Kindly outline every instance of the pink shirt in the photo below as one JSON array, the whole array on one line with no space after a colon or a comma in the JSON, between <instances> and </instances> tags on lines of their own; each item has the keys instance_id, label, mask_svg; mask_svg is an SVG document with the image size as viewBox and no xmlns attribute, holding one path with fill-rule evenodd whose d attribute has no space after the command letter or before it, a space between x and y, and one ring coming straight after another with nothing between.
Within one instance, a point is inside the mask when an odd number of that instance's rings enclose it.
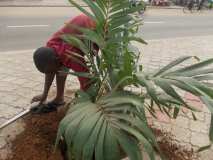
<instances>
[{"instance_id":1,"label":"pink shirt","mask_svg":"<svg viewBox=\"0 0 213 160\"><path fill-rule=\"evenodd\" d=\"M64 34L81 34L80 32L68 25L68 24L72 24L76 26L81 26L79 27L94 29L95 27L95 22L89 17L83 14L77 16L72 19L63 27L51 37L51 38L47 43L47 47L53 48L56 52L59 57L62 64L70 69L72 66L73 61L65 55L69 53L68 51L74 52L83 55L83 54L80 50L69 44L68 44L61 39L60 36Z\"/></svg>"},{"instance_id":2,"label":"pink shirt","mask_svg":"<svg viewBox=\"0 0 213 160\"><path fill-rule=\"evenodd\" d=\"M95 27L96 26L94 21L89 17L83 14L82 14L80 15L79 15L70 20L68 23L52 36L50 40L48 41L46 46L54 49L60 60L62 64L66 67L71 69L76 72L89 72L88 68L85 67L86 64L84 58L80 58L76 56L75 57L75 60L66 55L68 55L74 56L74 55L72 55L72 52L74 52L78 54L83 55L83 54L80 49L77 48L63 41L60 36L64 34L82 34L74 28L68 25L68 24L72 24L76 26L79 26L85 28L94 29ZM88 78L80 77L78 77L80 84L82 90L86 90L89 86L88 82L89 80ZM83 65L82 65L78 62L76 61L76 57L81 63L85 64ZM99 48L95 47L96 50L99 50L97 49Z\"/></svg>"}]
</instances>

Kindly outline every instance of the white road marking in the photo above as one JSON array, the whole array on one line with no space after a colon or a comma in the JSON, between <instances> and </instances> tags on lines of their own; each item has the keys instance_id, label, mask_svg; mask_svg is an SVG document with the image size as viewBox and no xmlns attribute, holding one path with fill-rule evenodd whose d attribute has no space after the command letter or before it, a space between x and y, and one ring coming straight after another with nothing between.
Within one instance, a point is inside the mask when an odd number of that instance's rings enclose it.
<instances>
[{"instance_id":1,"label":"white road marking","mask_svg":"<svg viewBox=\"0 0 213 160\"><path fill-rule=\"evenodd\" d=\"M145 24L162 24L166 22L163 21L144 21Z\"/></svg>"},{"instance_id":2,"label":"white road marking","mask_svg":"<svg viewBox=\"0 0 213 160\"><path fill-rule=\"evenodd\" d=\"M26 28L39 27L49 27L49 25L15 25L13 26L7 26L7 28Z\"/></svg>"},{"instance_id":3,"label":"white road marking","mask_svg":"<svg viewBox=\"0 0 213 160\"><path fill-rule=\"evenodd\" d=\"M36 50L34 49L30 49L28 50L24 50L10 51L0 51L0 54L19 54L28 53L32 53Z\"/></svg>"}]
</instances>

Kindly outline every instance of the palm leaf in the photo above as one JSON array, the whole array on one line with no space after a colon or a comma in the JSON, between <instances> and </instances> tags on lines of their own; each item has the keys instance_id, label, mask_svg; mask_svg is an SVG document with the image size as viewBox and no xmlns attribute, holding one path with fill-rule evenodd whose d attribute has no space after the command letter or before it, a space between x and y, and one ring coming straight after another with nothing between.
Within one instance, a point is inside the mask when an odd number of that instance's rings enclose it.
<instances>
[{"instance_id":1,"label":"palm leaf","mask_svg":"<svg viewBox=\"0 0 213 160\"><path fill-rule=\"evenodd\" d=\"M77 8L86 15L94 20L95 20L95 19L94 15L93 15L81 6L73 0L69 0L70 3Z\"/></svg>"},{"instance_id":2,"label":"palm leaf","mask_svg":"<svg viewBox=\"0 0 213 160\"><path fill-rule=\"evenodd\" d=\"M110 94L103 97L96 103L92 103L90 100L79 103L73 106L69 109L68 113L62 121L59 128L58 133L58 138L63 137L69 149L69 152L74 154L75 159L90 160L93 156L105 159L114 160L121 159L122 151L126 154L131 158L141 159L141 153L139 147L139 141L141 143L149 154L152 160L154 156L152 145L156 145L152 132L146 124L146 120L144 121L142 120L146 119L145 114L141 114L141 111L144 110L142 100L138 97L128 92L114 92ZM124 109L117 112L113 113L113 106L125 106L125 105L130 106L127 113ZM124 145L133 145L131 150L127 149L128 147ZM133 136L127 140L124 140L131 135ZM133 117L138 117L136 122ZM128 116L132 115L133 120ZM121 95L125 96L122 100ZM135 131L135 127L137 128L137 132Z\"/></svg>"},{"instance_id":3,"label":"palm leaf","mask_svg":"<svg viewBox=\"0 0 213 160\"><path fill-rule=\"evenodd\" d=\"M156 72L152 75L146 76L149 74L143 73L136 73L137 83L147 90L147 94L150 96L151 100L158 104L160 104L163 110L167 112L166 108L170 108L172 104L174 108L173 118L176 118L180 108L176 105L182 105L193 111L197 111L193 106L189 106L175 90L173 86L177 87L182 90L190 93L194 95L199 97L208 108L212 114L213 112L213 90L202 80L211 80L213 76L207 74L213 72L212 68L203 68L208 66L213 63L213 59L211 59L201 62L185 67L176 70L170 71L171 68L175 67L191 57L186 55L186 57L182 57L172 62L168 65ZM150 85L154 83L156 88L160 88L168 97L163 97L157 94L153 86ZM213 125L210 126L210 131L209 136L212 141Z\"/></svg>"},{"instance_id":4,"label":"palm leaf","mask_svg":"<svg viewBox=\"0 0 213 160\"><path fill-rule=\"evenodd\" d=\"M104 119L102 129L100 131L98 136L97 141L95 148L95 158L98 159L104 159L105 154L104 151L104 147L105 137L107 136L105 136L107 129L107 123Z\"/></svg>"},{"instance_id":5,"label":"palm leaf","mask_svg":"<svg viewBox=\"0 0 213 160\"><path fill-rule=\"evenodd\" d=\"M141 152L139 146L136 141L136 140L132 138L126 134L125 133L124 131L120 132L117 131L119 130L115 130L116 134L116 136L118 139L119 143L120 143L122 148L127 154L130 159L131 160L141 160L142 158Z\"/></svg>"},{"instance_id":6,"label":"palm leaf","mask_svg":"<svg viewBox=\"0 0 213 160\"><path fill-rule=\"evenodd\" d=\"M186 60L190 59L191 58L193 57L191 56L185 56L181 57L173 61L161 69L156 73L155 72L154 76L157 76L163 73L172 68L185 61Z\"/></svg>"},{"instance_id":7,"label":"palm leaf","mask_svg":"<svg viewBox=\"0 0 213 160\"><path fill-rule=\"evenodd\" d=\"M90 10L89 12L73 0L69 0L73 5L96 22L96 26L94 30L73 26L80 31L83 35L63 35L62 38L68 43L75 47L79 48L85 55L88 60L88 64L90 71L87 73L71 73L77 76L82 76L96 80L87 92L80 92L76 98L75 104L70 107L66 115L59 125L57 136L56 146L62 138L66 143L69 155L79 160L89 160L93 158L104 160L117 160L121 159L123 153L132 160L142 160L140 143L148 154L151 160L155 159L153 148L159 149L154 136L147 123L145 112L146 108L154 117L155 109L153 106L154 102L163 113L170 115L170 111L174 111L173 117L176 118L182 105L193 111L197 110L186 103L182 97L176 89L177 88L199 97L207 106L213 114L213 90L202 81L207 80L212 80L212 76L208 74L213 72L213 68L206 68L213 63L213 59L211 59L188 66L176 69L178 66L193 56L188 56L182 57L172 62L166 66L152 74L148 74L143 71L137 72L136 67L137 55L129 47L132 40L143 44L147 43L141 38L135 35L141 25L141 18L135 14L145 7L142 4L132 8L130 0L98 0L94 2L91 0L83 0L88 6ZM145 91L143 95L137 95L130 92L126 92L123 87L127 85L132 85L143 88ZM91 42L96 43L101 51L95 57L91 49ZM213 141L213 123L211 123L210 137ZM151 104L147 103L146 99L150 99Z\"/></svg>"},{"instance_id":8,"label":"palm leaf","mask_svg":"<svg viewBox=\"0 0 213 160\"><path fill-rule=\"evenodd\" d=\"M103 145L104 149L104 159L107 160L116 160L121 159L121 154L119 144L117 138L114 133L113 130L115 130L108 122L107 132L105 133L104 146Z\"/></svg>"}]
</instances>

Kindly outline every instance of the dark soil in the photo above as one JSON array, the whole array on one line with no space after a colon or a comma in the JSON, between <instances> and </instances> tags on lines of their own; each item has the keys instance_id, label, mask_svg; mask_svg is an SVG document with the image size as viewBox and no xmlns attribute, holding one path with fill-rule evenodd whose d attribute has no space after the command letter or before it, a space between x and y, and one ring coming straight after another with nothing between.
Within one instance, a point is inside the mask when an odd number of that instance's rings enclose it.
<instances>
[{"instance_id":1,"label":"dark soil","mask_svg":"<svg viewBox=\"0 0 213 160\"><path fill-rule=\"evenodd\" d=\"M196 160L195 153L193 150L194 149L188 150L187 151L185 146L177 145L174 140L172 135L170 133L166 133L158 129L153 129L153 131L155 134L158 140L157 141L164 155L170 160Z\"/></svg>"},{"instance_id":2,"label":"dark soil","mask_svg":"<svg viewBox=\"0 0 213 160\"><path fill-rule=\"evenodd\" d=\"M10 160L62 160L62 158L59 150L54 151L54 145L57 132L57 130L60 120L64 117L65 113L65 109L63 109L59 110L59 111L41 115L30 115L23 119L26 125L26 128L24 132L17 136L17 137L12 143L12 154L10 158L7 159Z\"/></svg>"},{"instance_id":3,"label":"dark soil","mask_svg":"<svg viewBox=\"0 0 213 160\"><path fill-rule=\"evenodd\" d=\"M8 158L8 160L62 160L61 154L58 150L54 153L54 146L58 125L60 121L65 115L66 110L65 108L55 112L51 113L42 115L31 115L27 116L24 120L26 124L26 128L24 132L18 136L12 143L12 153L11 158ZM154 129L154 132L159 140L160 138L159 144L162 150L169 160L192 160L193 155L193 151L189 151L182 149L185 147L175 145L172 140L172 136L166 133L161 132L160 130Z\"/></svg>"}]
</instances>

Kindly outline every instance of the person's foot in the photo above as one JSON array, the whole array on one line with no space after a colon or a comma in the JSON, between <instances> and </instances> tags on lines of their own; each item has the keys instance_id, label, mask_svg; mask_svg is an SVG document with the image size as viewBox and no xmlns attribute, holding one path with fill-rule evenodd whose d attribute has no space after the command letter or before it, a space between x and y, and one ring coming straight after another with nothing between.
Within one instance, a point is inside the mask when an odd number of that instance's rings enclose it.
<instances>
[{"instance_id":1,"label":"person's foot","mask_svg":"<svg viewBox=\"0 0 213 160\"><path fill-rule=\"evenodd\" d=\"M57 111L57 108L64 105L66 103L63 101L60 102L52 101L50 102L49 102L46 104L45 105L43 108L43 113L48 113L53 111Z\"/></svg>"},{"instance_id":2,"label":"person's foot","mask_svg":"<svg viewBox=\"0 0 213 160\"><path fill-rule=\"evenodd\" d=\"M64 104L65 103L63 98L56 98L58 97L55 98L52 100L47 103L61 104Z\"/></svg>"},{"instance_id":3,"label":"person's foot","mask_svg":"<svg viewBox=\"0 0 213 160\"><path fill-rule=\"evenodd\" d=\"M66 103L63 101L59 102L53 101L49 102L47 104L43 104L35 107L31 109L31 112L35 114L48 113L55 111L57 111L57 108L64 105Z\"/></svg>"}]
</instances>

